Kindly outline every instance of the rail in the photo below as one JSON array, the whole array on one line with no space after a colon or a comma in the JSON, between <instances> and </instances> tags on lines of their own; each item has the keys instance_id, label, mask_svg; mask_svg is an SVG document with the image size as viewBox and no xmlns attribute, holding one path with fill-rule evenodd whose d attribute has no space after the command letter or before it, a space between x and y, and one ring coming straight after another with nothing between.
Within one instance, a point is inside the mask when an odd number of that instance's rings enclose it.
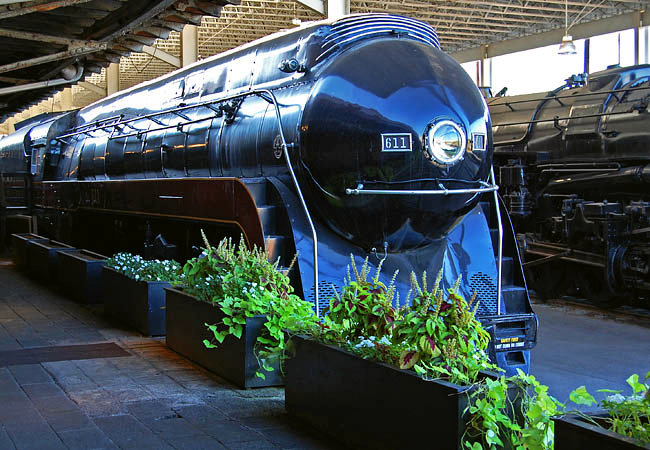
<instances>
[{"instance_id":1,"label":"rail","mask_svg":"<svg viewBox=\"0 0 650 450\"><path fill-rule=\"evenodd\" d=\"M618 93L625 93L633 91L646 90L650 89L650 86L643 86L645 87L626 88L604 91L598 91L587 93L577 93L569 95L565 95L561 96L555 95L543 97L509 101L497 102L498 99L502 99L504 97L494 97L493 101L487 102L488 106L508 106L513 112L514 110L510 105L520 104L522 103L539 102L545 100L556 100L562 105L561 99L572 99L582 97L613 94L614 96Z\"/></svg>"},{"instance_id":2,"label":"rail","mask_svg":"<svg viewBox=\"0 0 650 450\"><path fill-rule=\"evenodd\" d=\"M603 113L588 114L577 116L560 117L556 116L552 118L546 119L541 119L522 121L517 122L497 123L493 124L493 127L501 127L517 125L529 125L548 122L552 122L556 123L556 126L559 126L559 121L578 120L578 119L593 118L626 114L639 113L639 110L635 109L633 109L626 111L619 111L615 112ZM503 143L499 143L500 146Z\"/></svg>"},{"instance_id":3,"label":"rail","mask_svg":"<svg viewBox=\"0 0 650 450\"><path fill-rule=\"evenodd\" d=\"M498 252L497 259L498 257L497 266L498 273L497 284L497 315L501 315L502 279L502 272L503 240L503 227L501 217L499 201L497 190L493 190L493 194L498 225ZM491 167L490 178L492 184L496 186L493 166Z\"/></svg>"},{"instance_id":4,"label":"rail","mask_svg":"<svg viewBox=\"0 0 650 450\"><path fill-rule=\"evenodd\" d=\"M280 109L277 99L272 91L267 89L256 89L219 98L219 99L171 108L166 110L122 120L119 115L89 123L89 127L82 126L78 127L72 132L56 137L56 141L65 142L65 138L73 137L83 134L91 136L93 132L111 130L109 140L135 136L140 137L145 134L166 129L175 128L181 130L184 126L236 113L238 106L233 107L213 106L236 100L241 100L250 96L257 96L273 105L277 119L282 149L288 169L303 209L311 229L313 242L314 276L315 309L316 315L320 316L318 277L318 242L316 230L292 166L283 129ZM207 116L191 120L181 112L198 108L204 108L210 111ZM186 121L174 124L164 125L158 117L169 114L185 119ZM142 120L147 120L163 126L140 130L130 124ZM129 133L114 135L115 130L125 126L136 131ZM116 122L102 123L119 118Z\"/></svg>"},{"instance_id":5,"label":"rail","mask_svg":"<svg viewBox=\"0 0 650 450\"><path fill-rule=\"evenodd\" d=\"M359 184L356 188L346 188L345 192L348 195L441 195L445 196L449 195L468 194L475 194L491 192L496 192L499 188L495 183L491 185L482 181L478 181L478 183L481 187L477 188L457 189L447 189L440 182L439 185L442 189L434 190L392 190L370 189L364 189L363 184Z\"/></svg>"}]
</instances>

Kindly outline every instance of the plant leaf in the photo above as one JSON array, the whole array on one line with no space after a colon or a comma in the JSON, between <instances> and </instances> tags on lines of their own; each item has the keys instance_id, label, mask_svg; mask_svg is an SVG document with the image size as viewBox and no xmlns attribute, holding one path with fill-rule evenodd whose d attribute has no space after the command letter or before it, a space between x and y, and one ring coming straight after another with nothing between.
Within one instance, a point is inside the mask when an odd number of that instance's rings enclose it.
<instances>
[{"instance_id":1,"label":"plant leaf","mask_svg":"<svg viewBox=\"0 0 650 450\"><path fill-rule=\"evenodd\" d=\"M400 355L399 361L400 365L400 369L409 369L413 367L417 363L420 358L419 356L419 352L414 351L410 350L404 350Z\"/></svg>"},{"instance_id":2,"label":"plant leaf","mask_svg":"<svg viewBox=\"0 0 650 450\"><path fill-rule=\"evenodd\" d=\"M577 404L590 406L597 403L593 396L587 392L585 385L579 387L570 393L570 400Z\"/></svg>"}]
</instances>

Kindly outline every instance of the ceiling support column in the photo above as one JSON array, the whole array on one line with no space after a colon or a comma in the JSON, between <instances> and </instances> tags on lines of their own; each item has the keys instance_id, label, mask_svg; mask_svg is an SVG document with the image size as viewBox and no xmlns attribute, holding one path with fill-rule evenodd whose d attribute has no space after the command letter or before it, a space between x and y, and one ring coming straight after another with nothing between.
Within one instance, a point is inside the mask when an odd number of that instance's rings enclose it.
<instances>
[{"instance_id":1,"label":"ceiling support column","mask_svg":"<svg viewBox=\"0 0 650 450\"><path fill-rule=\"evenodd\" d=\"M64 111L68 111L74 109L73 102L73 97L72 88L68 87L61 92L61 110Z\"/></svg>"},{"instance_id":2,"label":"ceiling support column","mask_svg":"<svg viewBox=\"0 0 650 450\"><path fill-rule=\"evenodd\" d=\"M650 30L647 26L643 28L644 50L643 59L643 63L646 64L650 62Z\"/></svg>"},{"instance_id":3,"label":"ceiling support column","mask_svg":"<svg viewBox=\"0 0 650 450\"><path fill-rule=\"evenodd\" d=\"M330 19L337 19L350 14L350 0L327 0L327 17Z\"/></svg>"},{"instance_id":4,"label":"ceiling support column","mask_svg":"<svg viewBox=\"0 0 650 450\"><path fill-rule=\"evenodd\" d=\"M640 43L640 39L641 29L643 25L642 20L642 16L640 11L637 11L635 15L634 40L634 64L636 65L640 64L641 54Z\"/></svg>"},{"instance_id":5,"label":"ceiling support column","mask_svg":"<svg viewBox=\"0 0 650 450\"><path fill-rule=\"evenodd\" d=\"M194 25L185 25L181 33L181 60L182 68L197 61L198 57L198 27Z\"/></svg>"},{"instance_id":6,"label":"ceiling support column","mask_svg":"<svg viewBox=\"0 0 650 450\"><path fill-rule=\"evenodd\" d=\"M106 73L107 91L107 95L109 96L119 91L120 89L120 65L117 63L111 63L107 69Z\"/></svg>"},{"instance_id":7,"label":"ceiling support column","mask_svg":"<svg viewBox=\"0 0 650 450\"><path fill-rule=\"evenodd\" d=\"M492 62L488 55L488 45L484 45L483 50L481 54L481 58L478 62L479 66L477 83L479 87L492 87Z\"/></svg>"}]
</instances>

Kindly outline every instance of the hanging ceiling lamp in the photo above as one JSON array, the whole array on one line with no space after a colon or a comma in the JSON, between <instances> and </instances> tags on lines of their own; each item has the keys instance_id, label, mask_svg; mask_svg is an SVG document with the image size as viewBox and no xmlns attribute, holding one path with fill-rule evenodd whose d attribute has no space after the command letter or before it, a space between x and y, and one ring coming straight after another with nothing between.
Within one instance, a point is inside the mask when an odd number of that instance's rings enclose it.
<instances>
[{"instance_id":1,"label":"hanging ceiling lamp","mask_svg":"<svg viewBox=\"0 0 650 450\"><path fill-rule=\"evenodd\" d=\"M561 44L558 50L558 54L563 55L572 55L577 53L575 45L572 36L568 34L568 0L565 0L565 33L562 39Z\"/></svg>"}]
</instances>

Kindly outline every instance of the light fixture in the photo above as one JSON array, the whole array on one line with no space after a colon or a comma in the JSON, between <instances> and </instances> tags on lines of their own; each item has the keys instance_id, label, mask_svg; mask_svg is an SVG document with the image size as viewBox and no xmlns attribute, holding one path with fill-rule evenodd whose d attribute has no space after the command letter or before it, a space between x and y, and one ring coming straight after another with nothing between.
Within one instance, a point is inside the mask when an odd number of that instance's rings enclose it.
<instances>
[{"instance_id":1,"label":"light fixture","mask_svg":"<svg viewBox=\"0 0 650 450\"><path fill-rule=\"evenodd\" d=\"M295 16L292 20L292 24L298 26L299 24L300 26L302 22L300 18L295 18Z\"/></svg>"},{"instance_id":2,"label":"light fixture","mask_svg":"<svg viewBox=\"0 0 650 450\"><path fill-rule=\"evenodd\" d=\"M572 36L568 34L568 0L565 0L565 33L562 39L561 44L558 50L558 54L563 55L572 55L577 53L575 45Z\"/></svg>"},{"instance_id":3,"label":"light fixture","mask_svg":"<svg viewBox=\"0 0 650 450\"><path fill-rule=\"evenodd\" d=\"M457 124L450 120L443 120L431 125L428 131L426 137L425 157L445 166L450 166L462 159L465 151L466 141L466 136L463 130Z\"/></svg>"}]
</instances>

